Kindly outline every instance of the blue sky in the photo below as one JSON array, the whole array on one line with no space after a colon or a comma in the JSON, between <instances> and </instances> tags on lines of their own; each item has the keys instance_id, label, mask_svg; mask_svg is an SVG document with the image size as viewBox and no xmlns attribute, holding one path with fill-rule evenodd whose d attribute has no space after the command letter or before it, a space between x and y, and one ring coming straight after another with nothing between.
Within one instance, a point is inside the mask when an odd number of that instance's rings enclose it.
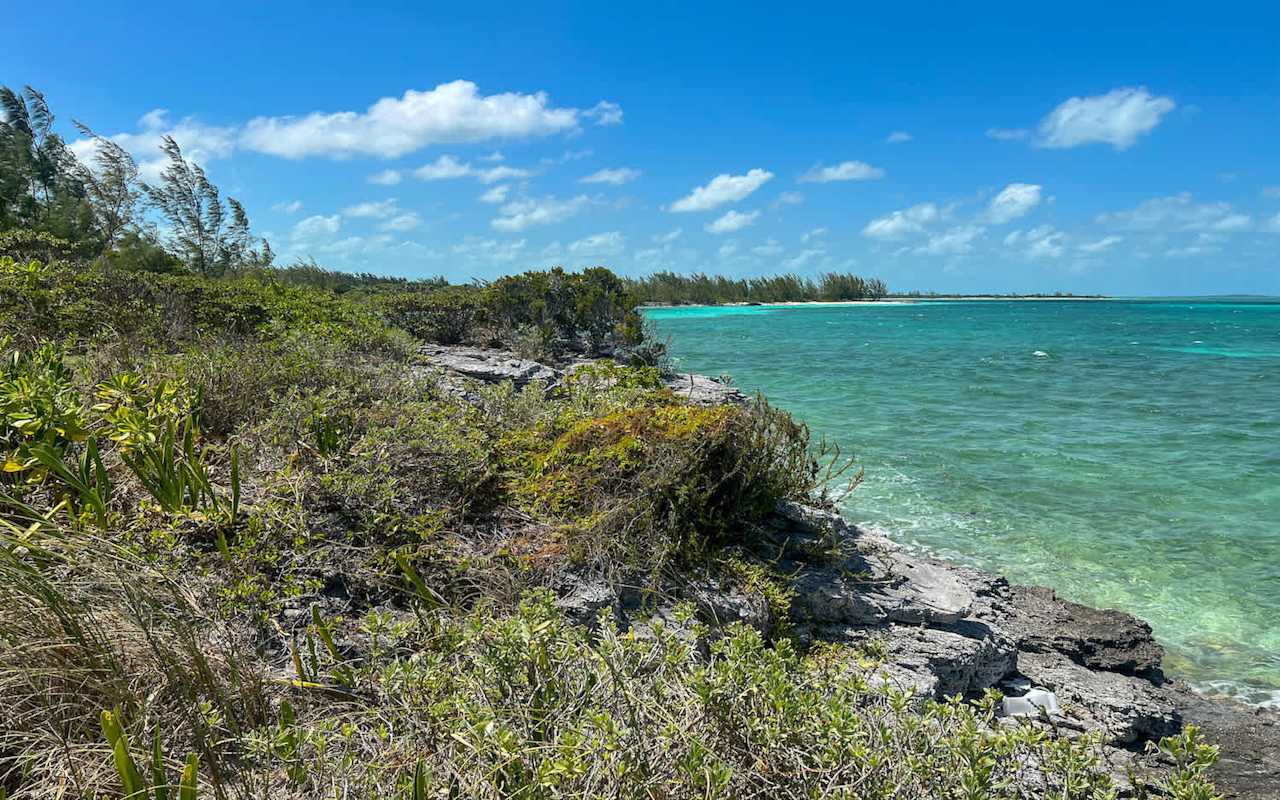
<instances>
[{"instance_id":1,"label":"blue sky","mask_svg":"<svg viewBox=\"0 0 1280 800\"><path fill-rule=\"evenodd\" d=\"M123 142L152 170L159 135L170 132L226 192L239 198L283 260L312 257L331 268L465 280L547 265L606 264L630 275L664 269L746 275L844 270L882 277L896 290L1103 292L1117 294L1280 293L1280 13L1275 4L1097 4L942 4L759 6L744 3L378 4L376 8L286 2L189 6L48 2L6 15L8 47L0 48L0 82L44 90L69 134L72 116Z\"/></svg>"}]
</instances>

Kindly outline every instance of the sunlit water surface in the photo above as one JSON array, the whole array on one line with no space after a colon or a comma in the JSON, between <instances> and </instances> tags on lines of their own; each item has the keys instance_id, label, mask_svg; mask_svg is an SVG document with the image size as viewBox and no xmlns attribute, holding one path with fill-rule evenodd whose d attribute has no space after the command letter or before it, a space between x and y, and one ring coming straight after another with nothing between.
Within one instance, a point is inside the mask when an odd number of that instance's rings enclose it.
<instances>
[{"instance_id":1,"label":"sunlit water surface","mask_svg":"<svg viewBox=\"0 0 1280 800\"><path fill-rule=\"evenodd\" d=\"M1166 670L1205 688L1229 691L1261 704L1280 701L1280 302L1180 300L1118 301L989 301L815 306L648 309L647 313L683 370L732 376L739 387L761 391L860 460L866 480L846 501L848 517L885 528L901 543L1005 574L1015 581L1050 585L1063 596L1097 606L1123 608L1149 621L1167 650Z\"/></svg>"}]
</instances>

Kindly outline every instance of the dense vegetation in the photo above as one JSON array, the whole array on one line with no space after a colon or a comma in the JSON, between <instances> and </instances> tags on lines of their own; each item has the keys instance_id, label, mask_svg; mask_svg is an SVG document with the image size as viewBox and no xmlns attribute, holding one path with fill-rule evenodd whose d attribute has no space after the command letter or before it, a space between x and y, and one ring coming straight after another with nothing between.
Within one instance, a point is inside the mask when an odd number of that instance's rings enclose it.
<instances>
[{"instance_id":1,"label":"dense vegetation","mask_svg":"<svg viewBox=\"0 0 1280 800\"><path fill-rule=\"evenodd\" d=\"M1116 796L1092 738L1051 739L1037 729L994 724L992 700L922 702L874 680L877 648L800 647L781 624L768 638L746 626L717 627L689 603L637 630L571 622L555 604L556 590L578 579L624 582L651 606L679 597L686 582L708 577L767 604L785 623L789 586L760 546L759 532L779 500L820 496L824 476L805 428L764 402L708 408L678 399L661 382L661 350L645 343L632 287L606 270L531 272L467 288L332 274L314 265L275 269L230 202L215 226L217 190L173 149L173 181L189 182L199 223L175 238L148 237L137 219L107 227L95 212L73 226L67 208L93 209L91 193L54 174L68 165L35 99L34 136L14 128L16 95L6 100L4 227L0 232L0 753L0 798L634 797L639 798L835 797L1100 798ZM465 384L421 361L422 342L500 344L552 361L611 355L575 370L557 387ZM1179 765L1168 793L1183 800L1212 797L1203 773L1213 754L1190 733L1164 744ZM36 177L11 182L15 162Z\"/></svg>"},{"instance_id":2,"label":"dense vegetation","mask_svg":"<svg viewBox=\"0 0 1280 800\"><path fill-rule=\"evenodd\" d=\"M669 272L660 272L643 278L628 280L630 288L643 303L669 305L688 304L709 305L735 303L764 303L834 301L878 300L889 294L885 283L878 279L866 279L850 274L825 273L816 280L793 274L754 278L733 278L700 274L684 276Z\"/></svg>"}]
</instances>

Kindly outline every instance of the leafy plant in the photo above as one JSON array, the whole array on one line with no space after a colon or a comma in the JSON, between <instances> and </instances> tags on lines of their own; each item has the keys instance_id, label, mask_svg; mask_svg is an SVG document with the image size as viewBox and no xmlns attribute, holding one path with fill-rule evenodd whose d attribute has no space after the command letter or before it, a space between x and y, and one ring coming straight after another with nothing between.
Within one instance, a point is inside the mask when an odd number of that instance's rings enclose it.
<instances>
[{"instance_id":1,"label":"leafy plant","mask_svg":"<svg viewBox=\"0 0 1280 800\"><path fill-rule=\"evenodd\" d=\"M189 416L179 424L170 420L154 442L145 436L129 450L121 453L124 462L161 507L171 513L184 513L210 509L232 523L238 518L240 497L239 454L233 448L231 456L231 497L229 501L220 498L213 485L204 458L204 450L196 447L197 427L193 418Z\"/></svg>"},{"instance_id":2,"label":"leafy plant","mask_svg":"<svg viewBox=\"0 0 1280 800\"><path fill-rule=\"evenodd\" d=\"M145 778L132 757L128 736L120 722L119 709L112 711L102 711L100 720L102 732L111 748L115 768L124 792L121 800L169 800L172 786L167 778L159 732L155 737L151 760L150 779ZM199 757L193 753L188 756L177 785L176 800L197 800Z\"/></svg>"}]
</instances>

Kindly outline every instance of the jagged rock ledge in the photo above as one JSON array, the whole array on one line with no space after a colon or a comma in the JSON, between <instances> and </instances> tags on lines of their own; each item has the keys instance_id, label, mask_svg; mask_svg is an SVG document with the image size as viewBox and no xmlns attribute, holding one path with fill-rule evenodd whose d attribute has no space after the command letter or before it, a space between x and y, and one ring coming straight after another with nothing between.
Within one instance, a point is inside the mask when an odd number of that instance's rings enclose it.
<instances>
[{"instance_id":1,"label":"jagged rock ledge","mask_svg":"<svg viewBox=\"0 0 1280 800\"><path fill-rule=\"evenodd\" d=\"M884 680L922 696L975 695L991 687L1015 697L1034 687L1054 693L1061 709L1031 722L1067 735L1098 731L1106 744L1106 758L1122 783L1136 758L1155 770L1161 766L1147 745L1194 722L1223 750L1213 778L1229 798L1280 798L1280 715L1224 699L1202 697L1161 670L1163 652L1146 623L1122 611L1095 609L1061 599L1049 588L1014 585L997 575L906 552L881 531L850 524L833 510L785 502L774 513L770 534L760 545L785 573L795 576L789 629L803 642L876 643L886 654L880 673ZM643 630L656 615L670 623L677 600L693 600L703 622L715 627L740 621L770 635L778 625L766 603L702 577L669 587L670 603L655 606L612 582L583 576L567 576L559 590L564 611L587 625L595 624L599 610L611 607L617 624ZM557 385L573 364L558 368L500 351L430 345L421 352L428 364L469 380ZM699 403L744 402L746 396L712 378L681 374L667 380L671 389ZM465 394L465 380L455 387Z\"/></svg>"}]
</instances>

